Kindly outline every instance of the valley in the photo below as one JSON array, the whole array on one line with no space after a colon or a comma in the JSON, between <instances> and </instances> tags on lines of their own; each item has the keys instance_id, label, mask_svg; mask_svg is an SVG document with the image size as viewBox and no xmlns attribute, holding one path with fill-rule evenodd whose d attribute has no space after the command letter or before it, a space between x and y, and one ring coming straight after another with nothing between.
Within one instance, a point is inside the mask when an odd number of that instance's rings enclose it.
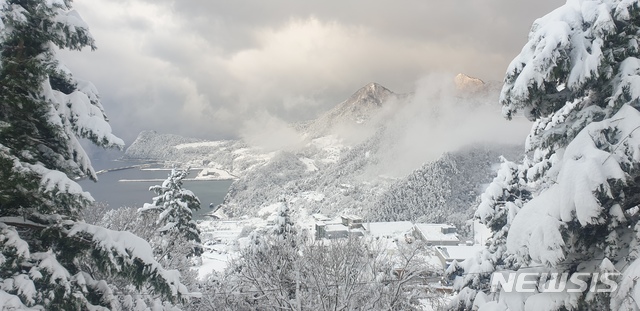
<instances>
[{"instance_id":1,"label":"valley","mask_svg":"<svg viewBox=\"0 0 640 311\"><path fill-rule=\"evenodd\" d=\"M389 242L382 249L411 247L407 242L417 238L413 228L426 224L451 225L455 230L456 241L469 251L457 251L468 256L491 235L485 227L471 220L481 194L493 178L502 158L515 159L522 157L524 146L500 141L473 141L433 156L440 146L425 151L428 141L407 145L402 138L411 135L412 124L438 122L452 114L463 113L461 118L490 109L496 90L460 75L444 86L452 93L431 98L444 103L417 106L414 94L396 94L380 85L373 83L365 86L349 98L315 120L289 125L298 135L288 147L280 150L273 150L241 140L210 141L148 131L142 132L125 153L126 159L162 161L165 167L176 166L198 168L200 178L227 179L230 183L228 191L211 217L198 221L205 248L201 264L197 269L200 278L207 279L210 273L224 274L230 263L242 253L254 234L272 230L281 209L285 206L298 229L318 238L318 224L328 223L330 228L339 228L341 216L354 215L363 221L361 234L369 240L377 237L375 231L363 229L378 226L387 227L402 224L396 232L385 237ZM431 263L429 268L436 276L429 286L447 286L439 280L447 266L441 263L434 246L428 246L423 260ZM400 149L410 155L423 154L423 160L407 159L395 152ZM344 227L339 235L360 232ZM407 109L412 111L412 119L406 119ZM207 209L203 201L202 208Z\"/></svg>"}]
</instances>

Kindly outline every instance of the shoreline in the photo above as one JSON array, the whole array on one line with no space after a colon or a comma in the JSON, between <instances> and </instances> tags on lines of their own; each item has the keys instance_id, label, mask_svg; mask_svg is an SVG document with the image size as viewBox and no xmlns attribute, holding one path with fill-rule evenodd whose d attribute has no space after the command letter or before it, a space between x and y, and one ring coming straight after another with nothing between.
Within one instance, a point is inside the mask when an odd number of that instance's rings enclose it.
<instances>
[{"instance_id":1,"label":"shoreline","mask_svg":"<svg viewBox=\"0 0 640 311\"><path fill-rule=\"evenodd\" d=\"M166 180L166 178L161 178L163 179L121 179L117 181L119 182L162 182ZM192 178L186 178L182 180L185 181L205 181L203 182L210 181L233 181L236 180L232 178L228 179L218 179L210 178L212 179Z\"/></svg>"}]
</instances>

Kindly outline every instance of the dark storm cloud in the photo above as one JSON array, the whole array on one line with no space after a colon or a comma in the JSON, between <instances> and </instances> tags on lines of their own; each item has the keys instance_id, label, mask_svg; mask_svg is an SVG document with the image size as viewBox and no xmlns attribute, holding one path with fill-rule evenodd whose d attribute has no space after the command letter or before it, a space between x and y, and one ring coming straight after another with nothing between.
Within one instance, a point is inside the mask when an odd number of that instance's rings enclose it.
<instances>
[{"instance_id":1,"label":"dark storm cloud","mask_svg":"<svg viewBox=\"0 0 640 311\"><path fill-rule=\"evenodd\" d=\"M207 138L235 137L240 125L268 115L287 121L296 121L311 118L341 101L368 82L376 81L399 93L413 91L416 81L431 72L463 72L488 80L500 80L509 62L520 50L534 19L561 5L560 1L467 0L437 1L412 0L402 1L300 1L280 0L220 1L201 0L185 1L103 0L85 1L79 0L73 3L89 25L99 47L95 53L62 53L65 61L76 75L92 81L99 89L116 133L130 142L142 128Z\"/></svg>"}]
</instances>

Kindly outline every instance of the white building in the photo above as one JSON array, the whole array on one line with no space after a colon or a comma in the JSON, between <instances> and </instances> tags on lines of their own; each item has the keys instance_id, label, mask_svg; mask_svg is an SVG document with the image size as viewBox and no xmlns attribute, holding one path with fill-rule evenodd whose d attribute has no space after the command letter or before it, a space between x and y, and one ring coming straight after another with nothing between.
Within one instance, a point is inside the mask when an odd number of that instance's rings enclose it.
<instances>
[{"instance_id":1,"label":"white building","mask_svg":"<svg viewBox=\"0 0 640 311\"><path fill-rule=\"evenodd\" d=\"M364 231L360 228L353 228L346 226L341 223L327 223L319 222L315 224L315 239L338 239L345 238L353 236L358 237L364 236Z\"/></svg>"},{"instance_id":2,"label":"white building","mask_svg":"<svg viewBox=\"0 0 640 311\"><path fill-rule=\"evenodd\" d=\"M484 246L480 245L448 245L444 246L436 246L435 248L436 254L442 263L443 269L447 269L453 261L461 262L469 258L473 257L477 253L484 249Z\"/></svg>"},{"instance_id":3,"label":"white building","mask_svg":"<svg viewBox=\"0 0 640 311\"><path fill-rule=\"evenodd\" d=\"M413 233L416 238L425 241L429 245L458 245L460 242L455 226L443 224L426 224L418 223L413 225Z\"/></svg>"},{"instance_id":4,"label":"white building","mask_svg":"<svg viewBox=\"0 0 640 311\"><path fill-rule=\"evenodd\" d=\"M405 234L411 233L413 225L410 221L400 221L396 222L378 222L364 223L363 228L367 231L370 236L378 238L404 238Z\"/></svg>"}]
</instances>

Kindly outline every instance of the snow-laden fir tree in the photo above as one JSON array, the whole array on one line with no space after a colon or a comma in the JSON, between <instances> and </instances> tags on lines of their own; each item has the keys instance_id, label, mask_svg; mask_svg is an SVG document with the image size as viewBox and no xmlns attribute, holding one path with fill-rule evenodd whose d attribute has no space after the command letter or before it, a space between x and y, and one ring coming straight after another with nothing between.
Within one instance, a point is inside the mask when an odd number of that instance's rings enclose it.
<instances>
[{"instance_id":1,"label":"snow-laden fir tree","mask_svg":"<svg viewBox=\"0 0 640 311\"><path fill-rule=\"evenodd\" d=\"M83 214L85 222L118 231L128 231L149 242L154 251L158 251L154 246L160 245L156 222L157 215L150 213L139 214L138 208L129 207L111 208L107 205L99 203L85 210ZM105 275L101 277L118 288L118 296L123 303L123 310L145 310L148 306L153 310L159 310L172 311L178 308L185 310L200 310L191 308L194 303L199 303L199 299L190 299L187 303L177 304L169 304L159 295L154 293L150 286L135 287L125 278L115 276ZM174 242L174 246L170 250L171 258L155 257L165 269L174 269L180 272L182 283L190 290L202 290L194 265L193 258L188 256L193 252L189 242L182 237L178 237ZM100 271L92 271L93 276L100 275ZM211 288L205 290L217 290Z\"/></svg>"},{"instance_id":2,"label":"snow-laden fir tree","mask_svg":"<svg viewBox=\"0 0 640 311\"><path fill-rule=\"evenodd\" d=\"M104 273L123 276L136 286L147 284L167 301L175 301L188 293L185 286L180 283L178 271L166 271L153 259L150 246L143 240L127 232L119 232L84 223L78 215L93 198L70 178L84 175L96 181L96 175L86 154L78 141L83 137L102 147L121 147L124 143L112 133L95 88L91 83L76 79L56 58L56 49L80 50L84 47L96 48L87 26L72 8L70 0L28 1L0 0L0 181L0 288L0 303L2 309L93 310L120 309L117 288L90 273L94 269L101 269Z\"/></svg>"},{"instance_id":3,"label":"snow-laden fir tree","mask_svg":"<svg viewBox=\"0 0 640 311\"><path fill-rule=\"evenodd\" d=\"M637 0L569 0L566 4L536 21L531 30L528 43L509 66L501 96L504 116L510 118L520 111L534 123L526 144L533 157L521 164L505 163L500 174L485 194L476 215L495 231L488 249L474 258L452 267L450 272L457 274L455 285L462 293L453 308L489 310L640 310L640 285L636 281L640 276L640 226L638 222L640 198L640 52L638 39L640 34L640 8ZM570 277L583 273L620 272L617 290L611 293L598 292L596 286L608 287L588 274L579 277L587 284L584 288L556 293L546 290L557 285L559 276L539 277L533 292L510 294L503 291L491 292L488 287L488 277L491 271L514 270L520 272L565 273Z\"/></svg>"},{"instance_id":4,"label":"snow-laden fir tree","mask_svg":"<svg viewBox=\"0 0 640 311\"><path fill-rule=\"evenodd\" d=\"M278 239L287 241L291 241L293 247L295 243L297 232L298 231L292 219L291 211L289 206L289 202L284 198L280 200L276 217L274 223L273 233Z\"/></svg>"},{"instance_id":5,"label":"snow-laden fir tree","mask_svg":"<svg viewBox=\"0 0 640 311\"><path fill-rule=\"evenodd\" d=\"M190 256L200 256L202 252L200 232L193 218L193 211L200 209L200 202L196 195L191 191L183 188L183 179L188 176L188 170L173 168L164 182L160 185L156 185L149 188L150 191L154 192L157 196L153 198L153 203L147 203L139 211L143 213L153 212L158 214L157 220L157 224L161 226L158 230L164 238L164 242L160 246L164 255L171 256L171 250L178 237L183 237L190 245L191 251Z\"/></svg>"},{"instance_id":6,"label":"snow-laden fir tree","mask_svg":"<svg viewBox=\"0 0 640 311\"><path fill-rule=\"evenodd\" d=\"M492 237L488 239L487 248L478 256L460 264L456 262L452 263L446 271L454 280L456 286L460 291L453 306L463 309L472 309L473 300L479 291L485 293L490 291L491 274L497 270L516 270L519 266L519 262L514 255L507 253L506 240L512 220L525 203L531 199L531 193L526 185L524 174L528 168L526 158L523 164L517 164L502 158L502 163L496 177L481 197L481 202L477 209L476 215L493 233ZM456 278L461 275L465 277Z\"/></svg>"}]
</instances>

